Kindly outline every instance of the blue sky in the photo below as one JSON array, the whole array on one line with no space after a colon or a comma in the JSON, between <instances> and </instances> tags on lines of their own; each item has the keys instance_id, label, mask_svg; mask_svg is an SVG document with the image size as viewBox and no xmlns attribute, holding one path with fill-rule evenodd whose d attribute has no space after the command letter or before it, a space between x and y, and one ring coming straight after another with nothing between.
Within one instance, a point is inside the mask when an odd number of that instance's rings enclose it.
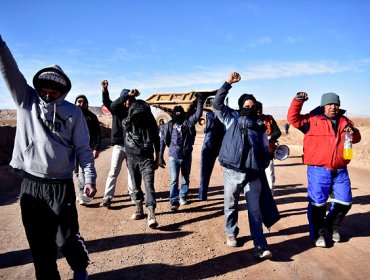
<instances>
[{"instance_id":1,"label":"blue sky","mask_svg":"<svg viewBox=\"0 0 370 280\"><path fill-rule=\"evenodd\" d=\"M341 96L342 108L347 109L349 115L370 115L370 35L370 1L355 0L347 1L338 0L282 1L205 0L191 1L121 1L117 0L61 1L2 1L0 12L0 33L10 48L23 74L30 83L34 74L41 68L53 64L59 64L72 80L72 89L66 100L73 101L78 94L86 94L92 106L101 106L101 80L109 79L111 98L117 98L122 88L138 88L144 99L157 92L185 92L193 90L209 90L219 88L232 71L240 72L242 79L230 92L230 106L236 106L237 98L243 93L252 93L264 104L265 112L271 107L280 106L288 107L293 96L299 91L306 91L310 98L304 108L308 110L319 105L321 95L326 92L336 92ZM15 108L2 78L0 84L0 108Z\"/></svg>"}]
</instances>

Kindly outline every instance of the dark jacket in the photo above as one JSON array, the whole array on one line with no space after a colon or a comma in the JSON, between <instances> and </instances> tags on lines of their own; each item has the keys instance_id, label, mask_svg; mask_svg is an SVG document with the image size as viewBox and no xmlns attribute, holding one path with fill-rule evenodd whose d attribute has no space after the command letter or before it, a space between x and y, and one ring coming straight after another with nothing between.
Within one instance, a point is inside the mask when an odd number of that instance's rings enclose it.
<instances>
[{"instance_id":1,"label":"dark jacket","mask_svg":"<svg viewBox=\"0 0 370 280\"><path fill-rule=\"evenodd\" d=\"M119 109L116 107L123 104L122 103L128 99L128 90L124 91L123 92L119 98L115 100L116 106L115 112L114 113L111 107L113 102L112 101L109 96L109 92L103 93L102 92L102 97L103 105L111 112L112 116L111 141L112 145L119 145L123 146L124 144L122 126L122 122L123 118L127 115L127 110ZM127 93L126 95L124 94Z\"/></svg>"},{"instance_id":2,"label":"dark jacket","mask_svg":"<svg viewBox=\"0 0 370 280\"><path fill-rule=\"evenodd\" d=\"M231 86L226 82L218 91L215 97L214 106L216 114L225 127L225 133L219 156L219 160L221 165L227 168L246 173L248 180L256 179L265 169L268 165L270 160L269 145L266 132L266 128L262 121L252 120L247 117L240 115L238 111L232 109L224 104L224 101Z\"/></svg>"},{"instance_id":3,"label":"dark jacket","mask_svg":"<svg viewBox=\"0 0 370 280\"><path fill-rule=\"evenodd\" d=\"M155 119L151 111L150 105L142 100L136 100L130 107L128 111L127 117L123 119L122 124L123 129L124 133L124 137L126 152L129 156L136 156L153 158L153 152L159 153L159 140L158 127Z\"/></svg>"},{"instance_id":4,"label":"dark jacket","mask_svg":"<svg viewBox=\"0 0 370 280\"><path fill-rule=\"evenodd\" d=\"M204 130L205 135L204 138L203 145L202 149L212 150L214 152L218 154L220 150L225 130L223 125L214 113L215 112L207 112L206 117L206 127Z\"/></svg>"},{"instance_id":5,"label":"dark jacket","mask_svg":"<svg viewBox=\"0 0 370 280\"><path fill-rule=\"evenodd\" d=\"M182 132L183 142L182 153L183 157L190 155L193 149L193 145L195 141L196 133L195 125L198 122L202 115L204 101L198 98L196 112L189 117L187 117L182 125L181 134ZM160 156L163 156L166 146L170 147L171 143L173 145L177 145L177 143L171 142L172 134L173 129L175 124L172 120L163 125L163 137L160 142Z\"/></svg>"},{"instance_id":6,"label":"dark jacket","mask_svg":"<svg viewBox=\"0 0 370 280\"><path fill-rule=\"evenodd\" d=\"M270 191L264 170L269 165L269 151L266 129L262 122L255 122L243 117L236 111L223 104L231 85L225 82L223 86L218 91L215 97L214 103L215 113L220 120L224 125L226 130L219 156L220 163L227 168L238 170L242 164L242 159L246 160L245 164L246 168L245 171L247 180L253 180L256 175L261 181L261 187L260 206L262 217L262 221L268 229L280 219L280 215L275 202ZM246 140L249 145L249 149L245 149ZM247 129L247 135L243 134L243 129Z\"/></svg>"},{"instance_id":7,"label":"dark jacket","mask_svg":"<svg viewBox=\"0 0 370 280\"><path fill-rule=\"evenodd\" d=\"M83 109L82 111L86 120L89 132L90 137L90 141L89 144L92 150L94 150L99 151L101 146L101 136L100 123L96 115L87 109Z\"/></svg>"}]
</instances>

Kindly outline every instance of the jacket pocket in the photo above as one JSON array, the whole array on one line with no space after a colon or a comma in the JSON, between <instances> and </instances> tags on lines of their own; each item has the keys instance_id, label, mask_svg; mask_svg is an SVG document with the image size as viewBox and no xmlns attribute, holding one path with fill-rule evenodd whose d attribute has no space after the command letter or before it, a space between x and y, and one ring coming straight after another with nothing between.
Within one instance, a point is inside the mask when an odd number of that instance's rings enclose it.
<instances>
[{"instance_id":1,"label":"jacket pocket","mask_svg":"<svg viewBox=\"0 0 370 280\"><path fill-rule=\"evenodd\" d=\"M50 140L48 141L42 141L34 139L26 149L23 154L24 154L25 164L26 168L35 172L46 175L66 173L68 171L70 160L70 156L73 150L55 141Z\"/></svg>"}]
</instances>

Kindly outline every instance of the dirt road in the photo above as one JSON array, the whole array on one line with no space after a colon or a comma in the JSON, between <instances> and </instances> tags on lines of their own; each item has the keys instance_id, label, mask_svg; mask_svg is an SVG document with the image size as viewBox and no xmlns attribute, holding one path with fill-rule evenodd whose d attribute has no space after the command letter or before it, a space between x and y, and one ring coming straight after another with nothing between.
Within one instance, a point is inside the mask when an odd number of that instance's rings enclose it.
<instances>
[{"instance_id":1,"label":"dirt road","mask_svg":"<svg viewBox=\"0 0 370 280\"><path fill-rule=\"evenodd\" d=\"M208 202L199 202L196 197L199 180L199 158L202 138L198 137L196 143L193 158L193 169L191 179L189 205L182 206L177 213L170 212L168 199L169 167L156 172L157 208L159 228L155 230L148 229L145 220L137 221L129 220L134 209L127 195L126 176L125 169L120 175L116 192L117 196L110 209L99 207L110 162L111 147L102 152L96 163L98 174L98 185L99 191L97 197L89 207L78 206L81 233L87 241L92 263L89 267L90 279L293 279L369 279L370 275L370 183L370 172L363 170L350 168L354 199L354 204L344 223L342 232L346 240L326 249L313 247L307 233L306 206L306 184L305 167L301 163L299 152L293 152L287 160L276 162L277 183L275 196L282 218L269 232L266 228L267 239L274 258L262 262L254 259L247 220L245 203L241 196L239 218L240 234L238 238L242 245L237 248L226 247L223 226L223 202L222 171L220 167L216 166L211 182ZM32 261L21 222L20 211L17 199L17 190L1 190L0 219L0 279L35 279ZM58 262L62 279L72 279L72 273L64 258L60 258Z\"/></svg>"}]
</instances>

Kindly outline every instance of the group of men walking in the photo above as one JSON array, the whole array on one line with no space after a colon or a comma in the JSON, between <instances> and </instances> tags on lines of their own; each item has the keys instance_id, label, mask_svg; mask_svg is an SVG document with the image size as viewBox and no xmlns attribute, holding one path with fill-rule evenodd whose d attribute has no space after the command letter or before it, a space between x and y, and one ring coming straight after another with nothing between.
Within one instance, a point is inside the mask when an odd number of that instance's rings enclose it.
<instances>
[{"instance_id":1,"label":"group of men walking","mask_svg":"<svg viewBox=\"0 0 370 280\"><path fill-rule=\"evenodd\" d=\"M69 78L59 66L55 65L41 69L33 77L33 88L29 85L20 71L9 49L0 36L0 69L17 108L17 129L11 165L14 171L22 177L20 200L22 219L34 262L37 279L60 279L56 261L59 247L74 272L74 279L87 279L88 275L86 268L90 262L84 241L79 232L73 176L74 171L78 173L79 189L77 199L81 205L96 195L96 173L93 159L98 157L101 143L101 137L96 117L89 113L87 96L81 95L77 97L74 105L64 100L72 86ZM242 79L238 73L232 72L217 92L214 102L214 113L207 114L206 134L202 150L201 183L198 196L199 200L207 200L210 177L217 156L223 169L224 205L226 244L233 247L238 246L238 209L239 195L243 193L247 204L249 225L256 257L262 259L271 258L272 255L263 232L263 225L269 228L279 220L280 216L273 196L274 182L272 149L281 133L273 118L262 114L262 106L251 93L239 96L237 109L230 108L224 102L233 84L237 83ZM139 220L144 218L144 204L147 212L147 223L150 228L155 228L159 225L155 215L156 203L154 183L155 170L159 167L165 168L164 151L168 147L170 178L170 210L177 211L181 204L186 206L189 187L193 147L196 135L195 126L201 116L206 95L197 95L196 108L194 115L187 115L181 105L174 108L171 120L159 129L149 106L145 101L137 99L140 93L137 89L124 89L116 100L112 101L109 96L108 80L101 82L103 103L112 114L112 150L111 167L107 178L101 206L109 206L114 196L117 179L125 159L128 172L128 191L135 208L132 219ZM324 93L319 107L307 114L301 114L302 107L309 94L300 91L293 99L288 112L288 122L304 133L304 154L303 161L307 166L310 235L316 247L326 247L329 241L340 241L339 227L352 205L351 184L347 168L350 160L343 157L344 133L352 134L354 144L361 140L360 133L340 108L340 97L334 93ZM331 196L331 207L327 214L326 203ZM145 191L141 186L143 181Z\"/></svg>"}]
</instances>

